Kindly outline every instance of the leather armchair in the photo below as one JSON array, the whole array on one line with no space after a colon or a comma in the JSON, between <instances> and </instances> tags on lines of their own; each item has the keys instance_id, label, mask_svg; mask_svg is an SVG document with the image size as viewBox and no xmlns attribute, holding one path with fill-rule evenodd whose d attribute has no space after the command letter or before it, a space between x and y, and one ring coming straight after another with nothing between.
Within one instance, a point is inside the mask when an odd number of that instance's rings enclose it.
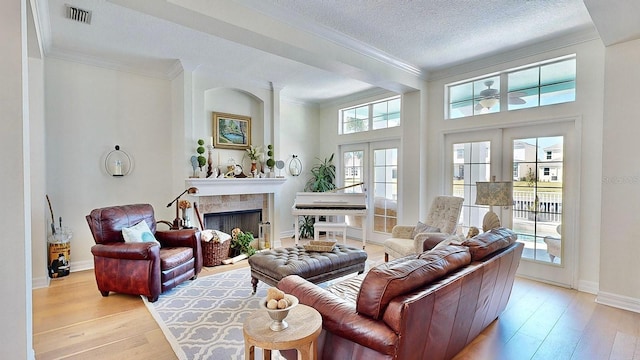
<instances>
[{"instance_id":1,"label":"leather armchair","mask_svg":"<svg viewBox=\"0 0 640 360\"><path fill-rule=\"evenodd\" d=\"M170 289L188 279L195 279L202 268L202 252L199 231L195 229L172 230L160 231L156 229L153 207L148 204L135 204L94 209L86 218L96 244L91 249L94 259L94 270L98 288L103 296L108 296L110 291L121 293L146 296L150 302L156 301L161 293ZM125 243L121 228L137 225L141 221L145 221L160 244L159 247L155 242Z\"/></svg>"}]
</instances>

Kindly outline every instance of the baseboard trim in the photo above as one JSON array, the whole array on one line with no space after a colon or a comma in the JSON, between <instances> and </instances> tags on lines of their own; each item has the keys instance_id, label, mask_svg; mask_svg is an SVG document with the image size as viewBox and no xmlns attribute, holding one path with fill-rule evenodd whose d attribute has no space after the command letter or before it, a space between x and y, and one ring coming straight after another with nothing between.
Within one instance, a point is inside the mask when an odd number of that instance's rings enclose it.
<instances>
[{"instance_id":1,"label":"baseboard trim","mask_svg":"<svg viewBox=\"0 0 640 360\"><path fill-rule=\"evenodd\" d=\"M88 260L84 261L72 262L70 264L71 272L90 270L94 268L94 265L93 260Z\"/></svg>"},{"instance_id":2,"label":"baseboard trim","mask_svg":"<svg viewBox=\"0 0 640 360\"><path fill-rule=\"evenodd\" d=\"M599 284L596 282L582 280L578 280L578 290L582 292L591 293L589 294L597 295L599 290Z\"/></svg>"},{"instance_id":3,"label":"baseboard trim","mask_svg":"<svg viewBox=\"0 0 640 360\"><path fill-rule=\"evenodd\" d=\"M46 277L41 277L33 278L32 281L32 289L45 288L49 286L50 282L50 278L48 276Z\"/></svg>"},{"instance_id":4,"label":"baseboard trim","mask_svg":"<svg viewBox=\"0 0 640 360\"><path fill-rule=\"evenodd\" d=\"M597 303L609 306L638 313L640 313L640 299L625 296L606 292L598 292L595 302Z\"/></svg>"},{"instance_id":5,"label":"baseboard trim","mask_svg":"<svg viewBox=\"0 0 640 360\"><path fill-rule=\"evenodd\" d=\"M79 261L70 263L70 268L72 273L80 271L91 270L94 268L94 264L92 260L86 261ZM36 277L32 278L32 289L44 288L49 287L52 278L46 277ZM63 277L59 279L65 279Z\"/></svg>"}]
</instances>

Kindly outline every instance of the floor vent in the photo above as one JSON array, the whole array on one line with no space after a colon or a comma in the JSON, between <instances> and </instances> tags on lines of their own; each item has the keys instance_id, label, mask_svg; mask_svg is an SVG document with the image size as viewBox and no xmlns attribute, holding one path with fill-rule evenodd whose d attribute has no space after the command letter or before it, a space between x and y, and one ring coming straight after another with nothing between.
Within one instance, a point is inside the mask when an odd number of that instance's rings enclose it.
<instances>
[{"instance_id":1,"label":"floor vent","mask_svg":"<svg viewBox=\"0 0 640 360\"><path fill-rule=\"evenodd\" d=\"M66 4L66 14L67 18L76 21L81 22L87 24L91 24L91 15L92 15L91 11L86 10L82 9Z\"/></svg>"}]
</instances>

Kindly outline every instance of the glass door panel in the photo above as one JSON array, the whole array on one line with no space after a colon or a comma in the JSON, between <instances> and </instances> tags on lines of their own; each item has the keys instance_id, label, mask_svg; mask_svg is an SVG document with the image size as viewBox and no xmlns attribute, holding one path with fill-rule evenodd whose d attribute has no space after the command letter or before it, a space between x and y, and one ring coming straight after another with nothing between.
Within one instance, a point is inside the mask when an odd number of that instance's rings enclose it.
<instances>
[{"instance_id":1,"label":"glass door panel","mask_svg":"<svg viewBox=\"0 0 640 360\"><path fill-rule=\"evenodd\" d=\"M504 130L503 149L506 165L512 175L513 185L512 229L518 234L518 241L523 243L525 247L518 271L519 275L574 288L577 284L575 262L575 231L579 186L579 175L580 154L575 122L570 120L541 125L516 127Z\"/></svg>"},{"instance_id":2,"label":"glass door panel","mask_svg":"<svg viewBox=\"0 0 640 360\"><path fill-rule=\"evenodd\" d=\"M366 224L362 224L362 218L353 216L346 216L346 222L352 228L360 229L365 226L367 233L367 239L380 242L389 237L392 229L397 223L398 216L397 211L399 168L398 164L399 154L399 141L386 141L345 145L341 146L341 178L342 183L339 187L365 183L361 186L355 186L344 189L344 193L354 193L367 192L367 206L368 210ZM360 230L347 233L351 237L360 237Z\"/></svg>"},{"instance_id":3,"label":"glass door panel","mask_svg":"<svg viewBox=\"0 0 640 360\"><path fill-rule=\"evenodd\" d=\"M518 233L519 241L525 243L524 258L536 261L558 264L562 264L562 249L561 232L563 201L563 170L564 136L559 136L513 139L513 146L514 181L513 190L513 229Z\"/></svg>"},{"instance_id":4,"label":"glass door panel","mask_svg":"<svg viewBox=\"0 0 640 360\"><path fill-rule=\"evenodd\" d=\"M373 188L374 198L373 231L376 233L382 233L389 234L397 222L398 176L398 148L379 148L373 150L373 167L374 177Z\"/></svg>"}]
</instances>

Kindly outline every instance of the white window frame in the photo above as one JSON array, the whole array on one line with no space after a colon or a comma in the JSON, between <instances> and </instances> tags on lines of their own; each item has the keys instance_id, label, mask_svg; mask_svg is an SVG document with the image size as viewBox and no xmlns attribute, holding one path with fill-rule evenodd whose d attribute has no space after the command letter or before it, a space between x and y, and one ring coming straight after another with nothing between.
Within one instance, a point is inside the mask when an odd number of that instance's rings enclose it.
<instances>
[{"instance_id":1,"label":"white window frame","mask_svg":"<svg viewBox=\"0 0 640 360\"><path fill-rule=\"evenodd\" d=\"M445 85L445 120L452 120L466 118L491 113L520 110L518 109L508 109L509 92L508 75L530 69L542 67L577 59L576 53L557 58L551 59L545 61L529 64L523 66L502 71L495 73L485 74L481 76L452 83ZM471 114L462 116L451 117L451 109L452 103L450 97L451 89L456 87L471 84L472 93L470 99L473 101ZM493 88L497 88L501 90L496 96L497 104L488 111L480 111L475 108L479 102L475 88L483 81L499 77L499 82L493 81ZM538 105L525 108L534 108L558 104L556 103L545 105L541 105L538 99ZM538 98L540 95L540 89L548 84L538 84ZM572 81L577 83L577 69L576 74ZM575 101L576 94L574 100L561 102L560 103L572 102ZM574 86L574 95L577 91L577 87Z\"/></svg>"},{"instance_id":2,"label":"white window frame","mask_svg":"<svg viewBox=\"0 0 640 360\"><path fill-rule=\"evenodd\" d=\"M339 110L339 117L338 135L347 135L359 133L369 132L377 130L398 127L401 125L401 114L402 100L400 95L391 97L366 103L356 105L345 108ZM373 109L376 104L388 103L395 100L401 101L400 103L397 120L397 125L389 126L387 121L387 126L375 129L374 128L374 122ZM368 107L368 112L367 125L363 131L357 131L345 132L345 113L352 110L364 107ZM394 114L389 112L388 111L385 115Z\"/></svg>"}]
</instances>

